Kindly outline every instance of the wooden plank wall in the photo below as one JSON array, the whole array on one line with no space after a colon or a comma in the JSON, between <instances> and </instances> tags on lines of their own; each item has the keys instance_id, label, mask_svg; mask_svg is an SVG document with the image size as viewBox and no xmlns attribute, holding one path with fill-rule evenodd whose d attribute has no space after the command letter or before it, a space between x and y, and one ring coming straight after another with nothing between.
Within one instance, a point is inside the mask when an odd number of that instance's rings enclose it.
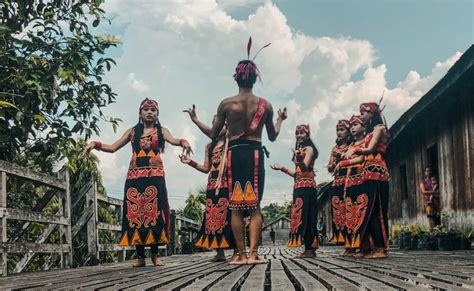
<instances>
[{"instance_id":1,"label":"wooden plank wall","mask_svg":"<svg viewBox=\"0 0 474 291\"><path fill-rule=\"evenodd\" d=\"M426 224L427 220L423 212L423 202L418 184L423 180L424 167L428 164L427 149L435 143L438 149L438 176L441 192L441 206L443 211L447 211L450 215L450 222L458 226L474 228L474 184L473 180L474 148L474 105L472 93L465 90L458 94L463 95L444 97L441 102L432 105L430 111L420 113L418 118L414 120L394 142L390 144L387 156L391 176L390 187L390 205L389 216L392 222L419 223ZM408 199L402 200L400 169L402 164L406 165L407 173Z\"/></svg>"}]
</instances>

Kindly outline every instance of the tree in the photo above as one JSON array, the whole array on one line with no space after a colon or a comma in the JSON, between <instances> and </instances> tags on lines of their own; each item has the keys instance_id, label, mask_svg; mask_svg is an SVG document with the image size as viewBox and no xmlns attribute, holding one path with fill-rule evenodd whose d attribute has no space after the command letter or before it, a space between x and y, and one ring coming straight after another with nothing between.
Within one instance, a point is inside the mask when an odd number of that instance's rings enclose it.
<instances>
[{"instance_id":1,"label":"tree","mask_svg":"<svg viewBox=\"0 0 474 291\"><path fill-rule=\"evenodd\" d=\"M189 193L189 195L185 202L186 204L183 210L182 214L187 218L192 219L197 221L201 221L203 216L203 210L202 205L199 198L198 199L199 195L195 195L191 193Z\"/></svg>"},{"instance_id":2,"label":"tree","mask_svg":"<svg viewBox=\"0 0 474 291\"><path fill-rule=\"evenodd\" d=\"M105 37L94 35L90 32L90 20L95 28L104 18L105 11L100 8L103 0L53 0L21 1L1 0L0 7L0 159L25 165L33 165L43 171L51 171L51 164L59 158L63 157L69 144L75 144L73 134L81 134L88 138L94 133L99 134L98 121L103 120L111 122L115 131L120 120L104 116L102 109L109 104L115 102L115 95L109 85L102 82L102 77L115 61L104 56L107 49L118 44L118 39L110 36Z\"/></svg>"},{"instance_id":3,"label":"tree","mask_svg":"<svg viewBox=\"0 0 474 291\"><path fill-rule=\"evenodd\" d=\"M291 208L291 201L286 201L281 205L277 203L272 203L263 207L262 210L262 215L264 219L265 223L269 223L274 220L283 216L289 218L290 218Z\"/></svg>"}]
</instances>

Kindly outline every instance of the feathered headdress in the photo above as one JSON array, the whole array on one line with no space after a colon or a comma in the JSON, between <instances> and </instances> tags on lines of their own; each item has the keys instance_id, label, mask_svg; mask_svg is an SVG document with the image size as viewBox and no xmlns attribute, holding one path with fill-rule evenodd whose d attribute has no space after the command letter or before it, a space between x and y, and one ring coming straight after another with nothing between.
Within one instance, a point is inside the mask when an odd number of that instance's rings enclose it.
<instances>
[{"instance_id":1,"label":"feathered headdress","mask_svg":"<svg viewBox=\"0 0 474 291\"><path fill-rule=\"evenodd\" d=\"M257 52L252 59L250 59L250 55L252 44L252 39L250 36L248 41L247 48L247 62L243 63L241 62L236 66L235 70L234 79L237 79L238 76L242 76L242 80L247 80L249 75L253 73L254 74L258 76L259 76L258 69L254 61L258 54L265 48L271 45L271 43L269 43L265 45L257 51Z\"/></svg>"}]
</instances>

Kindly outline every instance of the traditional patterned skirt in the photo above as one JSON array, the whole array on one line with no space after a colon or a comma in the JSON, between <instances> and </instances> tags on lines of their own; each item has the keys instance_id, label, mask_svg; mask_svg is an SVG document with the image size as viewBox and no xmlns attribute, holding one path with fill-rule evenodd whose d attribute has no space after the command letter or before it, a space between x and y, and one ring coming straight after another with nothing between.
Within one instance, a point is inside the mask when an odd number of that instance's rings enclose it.
<instances>
[{"instance_id":1,"label":"traditional patterned skirt","mask_svg":"<svg viewBox=\"0 0 474 291\"><path fill-rule=\"evenodd\" d=\"M264 177L265 173L264 166L264 155L261 142L237 139L239 140L230 141L227 156L227 175L230 201L229 208L235 210L256 209L259 205L262 198L264 187Z\"/></svg>"},{"instance_id":2,"label":"traditional patterned skirt","mask_svg":"<svg viewBox=\"0 0 474 291\"><path fill-rule=\"evenodd\" d=\"M231 218L231 212L229 208L228 191L226 188L221 188L217 196L215 189L208 189L206 193L206 198L205 213L200 231L199 232L195 245L199 247L217 249L224 249L235 248L235 242L230 224Z\"/></svg>"},{"instance_id":3,"label":"traditional patterned skirt","mask_svg":"<svg viewBox=\"0 0 474 291\"><path fill-rule=\"evenodd\" d=\"M290 247L298 247L304 244L306 245L308 250L309 245L312 249L317 249L319 245L317 226L317 190L313 187L304 187L300 188L294 189L293 194L293 200L291 212L289 240L287 245Z\"/></svg>"},{"instance_id":4,"label":"traditional patterned skirt","mask_svg":"<svg viewBox=\"0 0 474 291\"><path fill-rule=\"evenodd\" d=\"M331 242L336 244L345 242L343 233L345 228L345 219L346 212L344 200L345 196L344 193L345 181L347 172L347 168L341 168L338 173L333 182L331 190L331 201L332 223L332 235Z\"/></svg>"},{"instance_id":5,"label":"traditional patterned skirt","mask_svg":"<svg viewBox=\"0 0 474 291\"><path fill-rule=\"evenodd\" d=\"M152 177L141 177L133 179L127 179L125 185L125 194L123 208L122 233L119 246L142 245L166 245L168 241L170 214L165 181L163 176L154 176Z\"/></svg>"},{"instance_id":6,"label":"traditional patterned skirt","mask_svg":"<svg viewBox=\"0 0 474 291\"><path fill-rule=\"evenodd\" d=\"M387 218L388 196L388 181L366 180L363 183L351 186L347 191L345 200L346 218L344 236L346 248L360 248L364 250L375 247L383 247L388 250L388 222Z\"/></svg>"}]
</instances>

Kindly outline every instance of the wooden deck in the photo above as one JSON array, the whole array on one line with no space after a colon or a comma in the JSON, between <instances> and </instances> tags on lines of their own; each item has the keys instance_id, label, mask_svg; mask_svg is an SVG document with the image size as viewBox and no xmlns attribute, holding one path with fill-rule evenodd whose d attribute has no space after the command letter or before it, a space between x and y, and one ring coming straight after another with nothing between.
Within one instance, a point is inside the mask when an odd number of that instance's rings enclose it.
<instances>
[{"instance_id":1,"label":"wooden deck","mask_svg":"<svg viewBox=\"0 0 474 291\"><path fill-rule=\"evenodd\" d=\"M161 267L130 268L130 262L72 269L66 269L15 275L0 279L0 289L83 289L106 290L131 289L184 290L325 290L327 289L352 290L364 289L369 290L409 290L430 289L453 290L474 290L474 251L443 252L415 251L405 252L393 251L388 259L382 260L353 259L340 257L341 249L334 247L324 247L319 250L317 258L303 260L294 258L299 250L282 247L262 247L260 253L271 262L265 265L247 266L232 266L225 263L212 263L207 260L214 254L210 252L191 255L178 255L162 258L166 265Z\"/></svg>"}]
</instances>

